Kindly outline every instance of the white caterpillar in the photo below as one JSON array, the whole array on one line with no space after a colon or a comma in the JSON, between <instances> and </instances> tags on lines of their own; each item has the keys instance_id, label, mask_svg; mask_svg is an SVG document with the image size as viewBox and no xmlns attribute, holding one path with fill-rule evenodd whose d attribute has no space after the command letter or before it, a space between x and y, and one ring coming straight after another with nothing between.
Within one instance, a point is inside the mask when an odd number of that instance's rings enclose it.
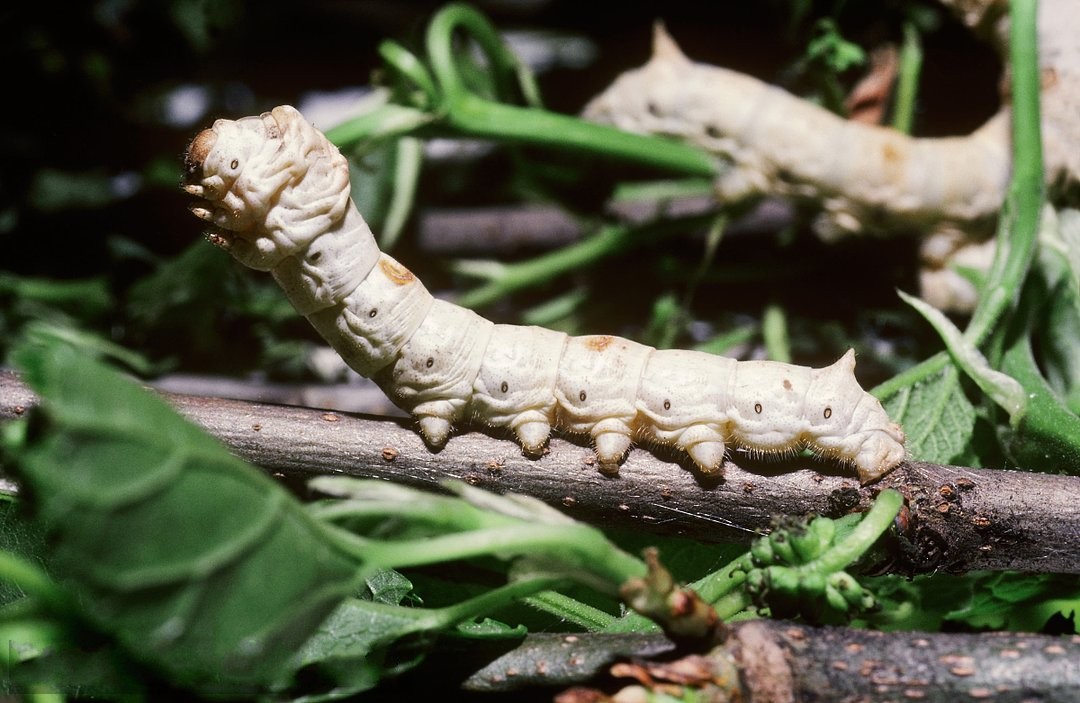
<instances>
[{"instance_id":1,"label":"white caterpillar","mask_svg":"<svg viewBox=\"0 0 1080 703\"><path fill-rule=\"evenodd\" d=\"M981 264L988 249L983 243L991 236L1010 176L1008 113L1001 112L971 134L962 137L914 138L889 128L847 120L779 88L733 70L690 61L659 24L654 31L652 56L644 66L625 72L584 108L584 117L632 132L667 135L693 144L719 156L728 166L714 182L716 196L722 203L768 194L814 201L822 209L812 225L819 237L828 242L857 232L887 235L903 232L923 233L920 282L922 296L938 308L966 312L974 308L975 286L951 267ZM1070 102L1069 118L1074 121L1075 107Z\"/></svg>"},{"instance_id":2,"label":"white caterpillar","mask_svg":"<svg viewBox=\"0 0 1080 703\"><path fill-rule=\"evenodd\" d=\"M377 381L390 398L417 418L423 438L434 447L445 444L455 423L474 420L495 428L510 428L527 454L541 453L553 427L592 438L600 465L616 465L636 438L675 447L687 453L703 472L718 471L728 443L762 453L789 453L802 447L854 465L863 483L880 477L904 459L903 431L887 417L880 403L856 383L852 351L828 368L817 369L765 361L743 362L695 351L660 350L610 335L575 337L542 328L495 324L471 311L433 297L411 272L378 249L372 233L351 201L346 159L292 107L282 106L260 116L219 121L195 137L186 154L186 191L203 199L191 211L215 227L211 237L245 265L272 273L295 306L354 370Z\"/></svg>"},{"instance_id":3,"label":"white caterpillar","mask_svg":"<svg viewBox=\"0 0 1080 703\"><path fill-rule=\"evenodd\" d=\"M584 108L583 117L636 133L661 134L689 142L721 157L729 166L714 182L718 200L730 202L757 195L773 194L818 200L824 213L814 224L819 236L828 241L849 233L927 230L961 231L983 240L991 235L1009 178L1008 115L997 115L977 131L965 137L913 138L893 129L846 120L772 85L728 69L690 61L660 24L654 30L652 58L642 67L625 72Z\"/></svg>"}]
</instances>

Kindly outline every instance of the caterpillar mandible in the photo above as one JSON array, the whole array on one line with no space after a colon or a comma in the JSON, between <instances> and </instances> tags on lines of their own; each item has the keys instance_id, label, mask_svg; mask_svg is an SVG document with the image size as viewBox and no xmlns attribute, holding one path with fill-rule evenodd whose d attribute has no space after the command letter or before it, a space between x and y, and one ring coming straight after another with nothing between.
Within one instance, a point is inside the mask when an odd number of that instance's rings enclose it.
<instances>
[{"instance_id":1,"label":"caterpillar mandible","mask_svg":"<svg viewBox=\"0 0 1080 703\"><path fill-rule=\"evenodd\" d=\"M433 297L409 270L379 249L371 232L351 200L347 162L337 149L291 106L281 106L257 117L218 121L195 137L185 154L185 191L200 198L190 211L213 226L209 238L250 268L271 272L293 304L353 369L374 379L394 402L415 416L424 439L434 448L445 444L455 424L473 420L492 428L510 428L527 455L541 453L553 428L591 438L601 466L617 466L636 438L683 450L703 472L719 471L728 444L765 454L790 453L800 448L853 465L864 484L885 474L905 459L904 435L875 398L862 390L854 376L854 354L851 350L830 367L818 369L767 361L738 361L701 352L657 349L615 336L571 336L547 329L493 323L469 310Z\"/></svg>"}]
</instances>

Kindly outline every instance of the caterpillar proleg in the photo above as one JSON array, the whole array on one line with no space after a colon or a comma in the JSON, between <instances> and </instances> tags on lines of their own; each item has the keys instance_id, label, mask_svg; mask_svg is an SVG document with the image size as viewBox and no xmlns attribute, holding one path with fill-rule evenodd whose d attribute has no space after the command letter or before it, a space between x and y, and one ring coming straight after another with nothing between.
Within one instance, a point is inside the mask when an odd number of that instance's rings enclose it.
<instances>
[{"instance_id":1,"label":"caterpillar proleg","mask_svg":"<svg viewBox=\"0 0 1080 703\"><path fill-rule=\"evenodd\" d=\"M271 272L294 305L353 369L374 379L395 403L415 416L424 439L434 447L444 445L456 424L470 422L511 430L527 454L541 453L553 428L591 438L601 465L619 464L635 439L670 446L686 452L703 472L717 472L729 444L765 454L790 453L806 446L818 454L854 465L863 483L879 478L905 459L903 431L855 380L852 350L828 368L817 369L767 361L739 361L695 351L661 350L614 336L571 336L547 329L493 323L471 311L433 297L409 270L378 249L374 237L350 199L347 160L291 106L281 106L260 116L218 121L194 138L185 157L185 190L201 199L191 212L212 225L211 239L247 266Z\"/></svg>"}]
</instances>

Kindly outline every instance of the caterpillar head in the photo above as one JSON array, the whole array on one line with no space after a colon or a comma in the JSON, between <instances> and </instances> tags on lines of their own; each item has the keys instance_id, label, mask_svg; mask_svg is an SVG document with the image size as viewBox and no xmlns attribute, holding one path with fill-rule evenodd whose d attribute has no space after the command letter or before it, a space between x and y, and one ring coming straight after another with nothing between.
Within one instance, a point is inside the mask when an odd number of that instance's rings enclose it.
<instances>
[{"instance_id":1,"label":"caterpillar head","mask_svg":"<svg viewBox=\"0 0 1080 703\"><path fill-rule=\"evenodd\" d=\"M628 71L619 76L614 83L588 103L582 113L586 119L614 126L624 130L639 133L671 133L674 122L665 129L665 119L668 103L675 99L680 83L686 72L693 64L683 53L661 23L657 22L654 26L652 54L650 60L640 68ZM682 134L670 134L679 137L686 136Z\"/></svg>"},{"instance_id":2,"label":"caterpillar head","mask_svg":"<svg viewBox=\"0 0 1080 703\"><path fill-rule=\"evenodd\" d=\"M624 72L606 89L587 104L583 112L584 118L630 132L665 136L695 145L718 157L717 196L723 200L736 200L765 191L774 178L775 167L765 159L765 153L748 142L761 118L757 113L772 89L756 79L724 68L692 62L681 50L659 22L654 28L652 55L648 62L639 68Z\"/></svg>"},{"instance_id":3,"label":"caterpillar head","mask_svg":"<svg viewBox=\"0 0 1080 703\"><path fill-rule=\"evenodd\" d=\"M854 351L850 350L832 366L814 370L804 406L804 419L809 427L807 441L810 446L823 454L836 457L854 463L861 482L866 483L881 477L905 459L904 434L900 426L889 419L880 402L861 388L854 375L855 362Z\"/></svg>"},{"instance_id":4,"label":"caterpillar head","mask_svg":"<svg viewBox=\"0 0 1080 703\"><path fill-rule=\"evenodd\" d=\"M349 180L347 163L338 150L291 106L281 106L259 116L232 120L218 119L211 128L200 132L189 145L184 160L185 171L184 190L202 199L191 207L193 214L213 225L212 238L248 266L264 270L274 268L284 259L304 249L316 237L342 218L349 204Z\"/></svg>"}]
</instances>

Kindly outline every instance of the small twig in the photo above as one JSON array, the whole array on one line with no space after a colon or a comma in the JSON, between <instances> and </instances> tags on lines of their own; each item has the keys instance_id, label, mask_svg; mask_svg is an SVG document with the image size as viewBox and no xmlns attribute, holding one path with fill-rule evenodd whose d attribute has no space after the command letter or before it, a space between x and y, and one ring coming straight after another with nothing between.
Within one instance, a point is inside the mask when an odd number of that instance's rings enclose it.
<instances>
[{"instance_id":1,"label":"small twig","mask_svg":"<svg viewBox=\"0 0 1080 703\"><path fill-rule=\"evenodd\" d=\"M432 208L421 210L417 215L416 235L418 248L424 253L442 256L479 254L489 256L548 250L579 242L586 234L584 225L565 210L554 205L527 204L518 205L444 209ZM659 201L636 200L610 203L608 210L615 219L634 224L640 224L663 217L687 217L715 212L716 202L711 199L698 196ZM766 198L745 213L733 219L723 230L724 241L739 237L773 234L796 222L795 207L788 201L778 198Z\"/></svg>"},{"instance_id":2,"label":"small twig","mask_svg":"<svg viewBox=\"0 0 1080 703\"><path fill-rule=\"evenodd\" d=\"M276 406L217 398L164 394L185 415L211 432L240 456L276 474L299 479L322 474L342 474L383 479L434 489L447 478L457 478L498 493L515 492L535 496L575 517L600 524L654 532L687 534L704 541L748 542L757 532L768 528L774 515L822 514L835 517L854 510L865 510L881 488L897 488L909 501L905 542L897 547L892 568L906 573L1000 569L1080 574L1080 478L1075 477L906 462L882 480L866 488L831 465L802 458L777 464L725 463L723 479L707 480L681 465L643 450L633 450L616 478L598 472L591 448L554 437L546 454L537 460L525 458L516 444L473 431L454 437L442 451L433 453L405 420L356 416L307 408ZM37 401L12 372L0 372L0 420L23 416Z\"/></svg>"}]
</instances>

